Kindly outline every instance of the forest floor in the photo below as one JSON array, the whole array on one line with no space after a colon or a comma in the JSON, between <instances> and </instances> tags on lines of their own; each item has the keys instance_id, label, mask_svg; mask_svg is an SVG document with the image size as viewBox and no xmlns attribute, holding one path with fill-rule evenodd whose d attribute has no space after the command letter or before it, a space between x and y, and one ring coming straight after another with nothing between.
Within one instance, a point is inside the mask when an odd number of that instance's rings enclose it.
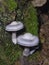
<instances>
[{"instance_id":1,"label":"forest floor","mask_svg":"<svg viewBox=\"0 0 49 65\"><path fill-rule=\"evenodd\" d=\"M42 48L39 53L39 55L37 50L37 52L35 52L38 54L37 57L35 59L31 56L32 59L28 60L28 57L23 57L23 56L17 61L16 61L14 65L49 65L49 16L44 14L41 14L40 17L41 17L41 21L43 21L43 23L40 27L40 35L41 47Z\"/></svg>"},{"instance_id":2,"label":"forest floor","mask_svg":"<svg viewBox=\"0 0 49 65\"><path fill-rule=\"evenodd\" d=\"M3 59L3 61L0 59L0 65L3 65L4 64L4 65L7 65L8 64L8 65L12 65L13 64L13 65L49 65L49 13L48 14L40 14L40 22L41 22L40 29L39 30L40 43L39 44L40 44L40 48L39 48L40 50L37 50L35 53L28 57L24 57L23 55L20 54L21 51L20 52L18 52L18 48L17 49L15 45L9 43L11 43L11 41L9 37L9 36L11 37L10 34L7 33L7 32L4 31L4 28L2 29L2 27L0 27L1 29L0 31L1 33L0 33L0 57ZM3 25L10 23L12 21L15 19L16 13L15 11L11 13L9 12L9 14L3 14L3 15L0 15L0 19L2 20L2 18L5 20L6 20L6 21L3 21L3 23L6 23ZM18 52L19 55L18 56L21 55L21 57L17 61L15 60L17 56L16 56L17 53ZM5 48L3 48L4 44L6 45ZM4 11L4 7L2 5L3 11ZM4 64L4 60L6 61L5 64ZM0 26L2 25L2 23L0 23ZM1 32L5 32L5 34ZM5 42L9 44L5 44ZM6 53L4 53L5 51L6 50ZM3 39L3 42L2 42L2 39ZM6 49L7 46L8 48ZM3 39L5 37L5 39ZM6 41L4 41L4 40L6 40ZM3 45L2 43L4 43ZM20 51L21 49L19 49ZM7 58L6 56L8 56ZM12 62L10 63L10 61ZM15 8L15 5L14 5ZM47 10L47 7L46 7ZM7 53L10 53L10 54ZM4 17L6 17L4 18ZM8 21L7 20L8 19ZM9 21L9 20L11 20ZM2 35L2 34L4 34ZM5 35L5 34L7 34ZM3 37L3 36L5 36ZM9 47L8 46L9 45ZM17 50L17 52L16 51ZM10 54L12 54L10 55ZM15 62L13 63L13 62ZM6 64L6 63L8 63ZM10 0L9 0L10 1ZM1 4L2 4L2 3ZM4 3L5 4L5 3ZM12 4L12 3L11 4ZM10 8L11 8L11 7ZM5 8L6 9L6 8ZM13 9L13 8L12 8ZM1 11L2 12L2 11ZM6 11L5 12L6 12ZM8 12L8 11L7 11ZM21 12L20 12L21 13ZM7 17L7 18L6 18ZM23 18L23 17L22 18ZM7 22L6 21L7 21ZM3 26L4 27L4 26ZM9 35L9 36L8 35ZM2 37L2 38L1 37ZM9 50L9 51L8 51ZM6 55L5 55L6 54ZM12 64L11 64L12 63Z\"/></svg>"}]
</instances>

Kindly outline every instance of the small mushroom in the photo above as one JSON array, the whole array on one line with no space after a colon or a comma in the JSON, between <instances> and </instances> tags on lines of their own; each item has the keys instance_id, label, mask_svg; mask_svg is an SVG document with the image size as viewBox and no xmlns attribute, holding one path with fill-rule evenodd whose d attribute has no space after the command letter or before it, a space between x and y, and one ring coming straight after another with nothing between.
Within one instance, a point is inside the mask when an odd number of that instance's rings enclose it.
<instances>
[{"instance_id":1,"label":"small mushroom","mask_svg":"<svg viewBox=\"0 0 49 65\"><path fill-rule=\"evenodd\" d=\"M30 33L25 33L24 35L20 35L18 38L18 44L29 48L25 48L23 52L23 55L26 56L27 56L33 53L38 47L35 49L31 51L30 51L29 47L33 47L38 45L39 42L39 38L38 37L33 35Z\"/></svg>"},{"instance_id":2,"label":"small mushroom","mask_svg":"<svg viewBox=\"0 0 49 65\"><path fill-rule=\"evenodd\" d=\"M34 7L40 7L44 5L47 1L48 0L33 0L32 3Z\"/></svg>"},{"instance_id":3,"label":"small mushroom","mask_svg":"<svg viewBox=\"0 0 49 65\"><path fill-rule=\"evenodd\" d=\"M22 29L23 29L24 26L23 25L20 21L16 22L17 21L13 21L13 22L6 26L5 30L9 32L12 32L12 41L15 45L17 42L16 32Z\"/></svg>"},{"instance_id":4,"label":"small mushroom","mask_svg":"<svg viewBox=\"0 0 49 65\"><path fill-rule=\"evenodd\" d=\"M18 38L18 44L22 45L23 46L28 46L29 47L38 45L39 40L37 36L35 36L30 33L25 33L24 35L20 35Z\"/></svg>"}]
</instances>

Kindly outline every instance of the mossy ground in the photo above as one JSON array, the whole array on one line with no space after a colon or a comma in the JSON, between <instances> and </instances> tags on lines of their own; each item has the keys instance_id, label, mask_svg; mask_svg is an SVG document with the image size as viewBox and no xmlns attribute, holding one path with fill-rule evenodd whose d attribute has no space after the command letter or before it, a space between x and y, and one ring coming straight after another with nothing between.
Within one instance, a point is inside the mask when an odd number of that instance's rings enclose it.
<instances>
[{"instance_id":1,"label":"mossy ground","mask_svg":"<svg viewBox=\"0 0 49 65\"><path fill-rule=\"evenodd\" d=\"M14 45L11 40L11 33L10 33L6 31L5 30L6 24L7 24L14 20L13 18L13 14L11 19L11 13L15 12L15 10L17 7L17 2L14 1L16 0L8 0L4 1L4 0L3 1L1 4L3 5L0 5L4 7L2 9L0 6L0 24L1 22L0 29L0 65L14 65L15 61L19 59L22 53L23 49L18 45ZM23 9L23 13L20 7L20 9L21 13L19 14L21 15L22 12L23 16L22 14L23 17L22 22L23 22L26 30L25 31L25 32L29 32L33 34L38 36L38 23L36 10L29 2L29 6L28 4L27 7ZM35 53L35 57L33 56L32 56L29 58L33 57L36 58L36 54ZM17 19L18 21L18 17L19 17L18 15ZM22 6L21 4L20 6ZM8 2L8 3L7 4L7 2ZM17 13L17 12L16 11L16 13ZM15 16L15 15L14 14L14 16ZM20 17L20 18L21 18L22 17ZM19 18L19 20L20 20L20 19ZM37 52L37 54L38 54L38 53Z\"/></svg>"},{"instance_id":2,"label":"mossy ground","mask_svg":"<svg viewBox=\"0 0 49 65\"><path fill-rule=\"evenodd\" d=\"M29 3L25 9L23 15L24 13L24 21L23 22L25 26L26 30L26 32L32 33L33 35L37 35L38 37L38 24L39 26L37 15L36 9Z\"/></svg>"}]
</instances>

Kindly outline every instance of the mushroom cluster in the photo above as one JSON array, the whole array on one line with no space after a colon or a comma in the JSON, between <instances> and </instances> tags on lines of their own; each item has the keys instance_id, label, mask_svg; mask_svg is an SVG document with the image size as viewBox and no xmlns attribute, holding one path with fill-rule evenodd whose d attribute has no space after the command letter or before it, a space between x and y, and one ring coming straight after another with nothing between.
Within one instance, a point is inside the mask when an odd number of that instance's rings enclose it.
<instances>
[{"instance_id":1,"label":"mushroom cluster","mask_svg":"<svg viewBox=\"0 0 49 65\"><path fill-rule=\"evenodd\" d=\"M9 32L12 32L12 41L15 45L17 43L22 46L25 46L25 48L23 52L24 57L25 56L28 56L33 53L37 48L38 50L38 47L35 48L34 50L30 51L30 47L31 47L38 46L39 40L38 36L33 35L30 33L26 33L17 37L16 36L16 32L24 28L24 26L22 22L18 21L19 22L14 21L12 22L6 26L5 30Z\"/></svg>"},{"instance_id":2,"label":"mushroom cluster","mask_svg":"<svg viewBox=\"0 0 49 65\"><path fill-rule=\"evenodd\" d=\"M34 7L40 7L44 5L47 1L48 0L33 0L32 3Z\"/></svg>"}]
</instances>

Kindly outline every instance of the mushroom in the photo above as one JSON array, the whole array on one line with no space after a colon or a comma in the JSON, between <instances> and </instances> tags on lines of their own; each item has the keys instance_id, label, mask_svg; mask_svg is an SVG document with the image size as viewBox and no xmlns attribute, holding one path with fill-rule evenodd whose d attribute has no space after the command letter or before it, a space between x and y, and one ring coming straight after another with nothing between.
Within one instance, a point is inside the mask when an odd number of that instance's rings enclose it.
<instances>
[{"instance_id":1,"label":"mushroom","mask_svg":"<svg viewBox=\"0 0 49 65\"><path fill-rule=\"evenodd\" d=\"M18 44L26 47L23 52L24 57L25 56L29 56L31 54L37 49L39 48L37 46L36 49L32 50L31 52L29 48L29 47L33 47L38 45L39 42L39 38L38 37L33 35L30 33L26 33L23 35L18 36L17 40L18 38Z\"/></svg>"},{"instance_id":2,"label":"mushroom","mask_svg":"<svg viewBox=\"0 0 49 65\"><path fill-rule=\"evenodd\" d=\"M22 29L23 29L23 24L19 21L15 22L17 21L14 21L12 22L8 25L6 26L5 30L9 32L12 32L12 41L15 45L17 42L16 32Z\"/></svg>"},{"instance_id":3,"label":"mushroom","mask_svg":"<svg viewBox=\"0 0 49 65\"><path fill-rule=\"evenodd\" d=\"M34 7L40 7L44 5L47 1L48 0L33 0L32 3Z\"/></svg>"}]
</instances>

